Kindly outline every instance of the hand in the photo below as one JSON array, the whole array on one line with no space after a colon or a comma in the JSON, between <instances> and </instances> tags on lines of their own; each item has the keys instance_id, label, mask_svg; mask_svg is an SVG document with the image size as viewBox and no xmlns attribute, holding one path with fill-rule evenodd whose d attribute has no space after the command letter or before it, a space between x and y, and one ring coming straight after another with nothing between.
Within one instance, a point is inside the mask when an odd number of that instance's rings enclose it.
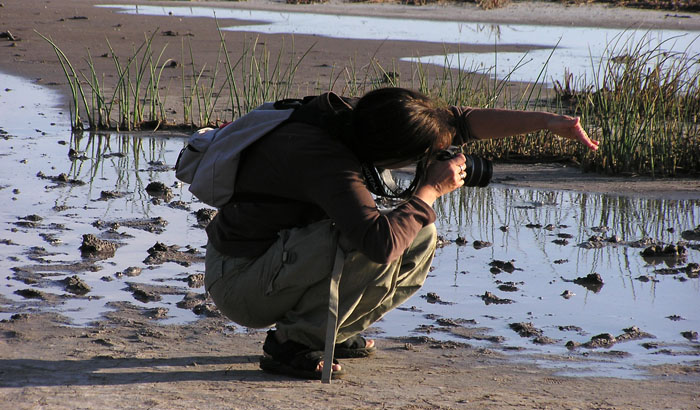
<instances>
[{"instance_id":1,"label":"hand","mask_svg":"<svg viewBox=\"0 0 700 410\"><path fill-rule=\"evenodd\" d=\"M558 115L550 119L547 125L547 129L556 135L573 140L579 141L590 149L594 151L598 149L599 141L591 139L582 127L580 123L580 118L562 115Z\"/></svg>"},{"instance_id":2,"label":"hand","mask_svg":"<svg viewBox=\"0 0 700 410\"><path fill-rule=\"evenodd\" d=\"M425 178L415 195L430 205L439 197L455 190L464 185L464 180L466 176L465 166L466 158L461 153L448 160L437 160L432 162L428 167Z\"/></svg>"}]
</instances>

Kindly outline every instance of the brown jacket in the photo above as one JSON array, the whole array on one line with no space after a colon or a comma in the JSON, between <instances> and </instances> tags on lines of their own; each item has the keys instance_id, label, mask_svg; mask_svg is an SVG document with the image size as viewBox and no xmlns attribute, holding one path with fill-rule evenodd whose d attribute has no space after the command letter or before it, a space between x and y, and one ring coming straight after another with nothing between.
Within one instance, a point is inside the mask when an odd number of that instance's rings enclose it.
<instances>
[{"instance_id":1,"label":"brown jacket","mask_svg":"<svg viewBox=\"0 0 700 410\"><path fill-rule=\"evenodd\" d=\"M435 214L432 208L420 199L414 197L387 213L380 213L371 194L364 184L359 160L341 141L318 127L300 122L290 122L282 125L246 149L240 163L236 185L237 196L247 193L270 195L270 200L250 201L234 201L223 207L207 228L208 237L213 246L222 253L232 256L252 257L260 255L275 241L280 230L302 226L326 218L332 219L340 231L350 242L351 246L365 254L369 259L378 263L386 263L399 257L412 242L420 229L434 222ZM300 109L334 110L347 108L347 103L331 93L316 98ZM459 109L454 116L461 117L466 113Z\"/></svg>"}]
</instances>

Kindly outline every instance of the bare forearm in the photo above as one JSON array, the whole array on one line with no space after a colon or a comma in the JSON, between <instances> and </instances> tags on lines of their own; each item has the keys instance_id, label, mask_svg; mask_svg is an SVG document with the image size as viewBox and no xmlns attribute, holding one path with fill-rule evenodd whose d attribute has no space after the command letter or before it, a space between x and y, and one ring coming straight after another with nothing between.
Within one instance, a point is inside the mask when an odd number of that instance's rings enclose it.
<instances>
[{"instance_id":1,"label":"bare forearm","mask_svg":"<svg viewBox=\"0 0 700 410\"><path fill-rule=\"evenodd\" d=\"M469 128L473 137L480 139L501 138L533 132L546 129L551 119L558 115L545 112L522 111L499 109L473 109L469 114Z\"/></svg>"}]
</instances>

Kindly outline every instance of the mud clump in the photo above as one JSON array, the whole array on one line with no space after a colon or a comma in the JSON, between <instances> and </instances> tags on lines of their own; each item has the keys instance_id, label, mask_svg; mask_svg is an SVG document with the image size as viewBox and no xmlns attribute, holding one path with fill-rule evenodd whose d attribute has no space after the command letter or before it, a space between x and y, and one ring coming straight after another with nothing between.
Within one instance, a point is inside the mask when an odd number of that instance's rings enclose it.
<instances>
[{"instance_id":1,"label":"mud clump","mask_svg":"<svg viewBox=\"0 0 700 410\"><path fill-rule=\"evenodd\" d=\"M177 302L176 306L182 309L190 310L197 315L209 317L221 317L223 316L217 308L212 304L208 302L206 295L192 292L188 292L180 302Z\"/></svg>"},{"instance_id":2,"label":"mud clump","mask_svg":"<svg viewBox=\"0 0 700 410\"><path fill-rule=\"evenodd\" d=\"M543 331L535 327L533 323L529 322L520 322L516 323L512 323L508 326L522 337L534 337L543 335Z\"/></svg>"},{"instance_id":3,"label":"mud clump","mask_svg":"<svg viewBox=\"0 0 700 410\"><path fill-rule=\"evenodd\" d=\"M167 203L170 208L183 210L188 211L190 211L189 205L186 202L177 200L179 201L174 201Z\"/></svg>"},{"instance_id":4,"label":"mud clump","mask_svg":"<svg viewBox=\"0 0 700 410\"><path fill-rule=\"evenodd\" d=\"M192 274L188 276L186 280L189 287L192 288L199 288L204 286L204 274L200 273L196 273L198 274Z\"/></svg>"},{"instance_id":5,"label":"mud clump","mask_svg":"<svg viewBox=\"0 0 700 410\"><path fill-rule=\"evenodd\" d=\"M557 340L546 336L538 336L533 339L532 342L539 345L548 345L557 343Z\"/></svg>"},{"instance_id":6,"label":"mud clump","mask_svg":"<svg viewBox=\"0 0 700 410\"><path fill-rule=\"evenodd\" d=\"M617 336L617 340L620 342L624 341L635 340L650 338L655 338L655 336L646 332L641 331L637 326L631 326L631 327L623 329L624 333Z\"/></svg>"},{"instance_id":7,"label":"mud clump","mask_svg":"<svg viewBox=\"0 0 700 410\"><path fill-rule=\"evenodd\" d=\"M500 273L502 270L508 273L512 273L516 270L522 270L515 267L513 261L508 261L494 260L489 263L491 267L491 272L495 274Z\"/></svg>"},{"instance_id":8,"label":"mud clump","mask_svg":"<svg viewBox=\"0 0 700 410\"><path fill-rule=\"evenodd\" d=\"M153 290L145 288L139 284L129 283L128 286L128 290L131 291L135 299L139 301L144 303L162 301L162 296Z\"/></svg>"},{"instance_id":9,"label":"mud clump","mask_svg":"<svg viewBox=\"0 0 700 410\"><path fill-rule=\"evenodd\" d=\"M600 274L596 273L591 273L584 277L580 277L573 280L573 283L577 284L586 288L587 289L592 291L596 293L600 291L604 284L603 280Z\"/></svg>"},{"instance_id":10,"label":"mud clump","mask_svg":"<svg viewBox=\"0 0 700 410\"><path fill-rule=\"evenodd\" d=\"M130 267L129 267L122 271L115 274L116 277L120 277L124 276L131 277L139 276L142 272L142 269L138 267L132 267L134 266Z\"/></svg>"},{"instance_id":11,"label":"mud clump","mask_svg":"<svg viewBox=\"0 0 700 410\"><path fill-rule=\"evenodd\" d=\"M66 278L62 281L66 291L78 295L84 295L91 291L91 287L76 275Z\"/></svg>"},{"instance_id":12,"label":"mud clump","mask_svg":"<svg viewBox=\"0 0 700 410\"><path fill-rule=\"evenodd\" d=\"M696 331L684 331L680 333L683 337L691 341L695 341L698 340L698 332Z\"/></svg>"},{"instance_id":13,"label":"mud clump","mask_svg":"<svg viewBox=\"0 0 700 410\"><path fill-rule=\"evenodd\" d=\"M486 305L495 304L510 304L514 303L514 301L510 299L504 298L500 298L494 294L490 292L486 291L483 295L480 295L480 298L484 301Z\"/></svg>"},{"instance_id":14,"label":"mud clump","mask_svg":"<svg viewBox=\"0 0 700 410\"><path fill-rule=\"evenodd\" d=\"M166 202L170 202L174 196L171 189L161 182L152 182L147 185L145 189L147 193L153 197L164 200Z\"/></svg>"},{"instance_id":15,"label":"mud clump","mask_svg":"<svg viewBox=\"0 0 700 410\"><path fill-rule=\"evenodd\" d=\"M479 249L485 248L487 247L491 247L493 244L490 242L479 240L475 240L473 243L473 247L478 250Z\"/></svg>"},{"instance_id":16,"label":"mud clump","mask_svg":"<svg viewBox=\"0 0 700 410\"><path fill-rule=\"evenodd\" d=\"M34 289L21 289L14 292L14 293L27 299L36 299L45 300L46 298L44 293Z\"/></svg>"},{"instance_id":17,"label":"mud clump","mask_svg":"<svg viewBox=\"0 0 700 410\"><path fill-rule=\"evenodd\" d=\"M429 303L433 304L450 305L454 303L450 302L447 302L442 300L438 294L434 292L430 292L425 295L420 296L425 299Z\"/></svg>"},{"instance_id":18,"label":"mud clump","mask_svg":"<svg viewBox=\"0 0 700 410\"><path fill-rule=\"evenodd\" d=\"M218 211L214 209L208 208L201 208L195 212L195 214L199 227L205 228L214 218L217 215Z\"/></svg>"},{"instance_id":19,"label":"mud clump","mask_svg":"<svg viewBox=\"0 0 700 410\"><path fill-rule=\"evenodd\" d=\"M681 235L685 240L694 241L700 241L700 225L697 226L697 227L692 230L687 230L682 232Z\"/></svg>"},{"instance_id":20,"label":"mud clump","mask_svg":"<svg viewBox=\"0 0 700 410\"><path fill-rule=\"evenodd\" d=\"M97 228L102 229L106 227L114 231L123 226L135 229L137 229L152 233L160 234L164 231L164 227L168 225L168 221L161 217L155 217L151 218L145 218L129 219L109 221L96 220L92 225Z\"/></svg>"},{"instance_id":21,"label":"mud clump","mask_svg":"<svg viewBox=\"0 0 700 410\"><path fill-rule=\"evenodd\" d=\"M664 247L657 245L653 245L644 249L641 253L642 257L653 258L676 257L682 257L687 256L688 252L687 248L682 245L668 245Z\"/></svg>"},{"instance_id":22,"label":"mud clump","mask_svg":"<svg viewBox=\"0 0 700 410\"><path fill-rule=\"evenodd\" d=\"M584 347L593 349L594 348L608 347L613 345L618 341L612 334L608 333L604 333L593 336L590 341L581 345Z\"/></svg>"},{"instance_id":23,"label":"mud clump","mask_svg":"<svg viewBox=\"0 0 700 410\"><path fill-rule=\"evenodd\" d=\"M41 171L37 173L37 177L42 179L46 179L56 183L59 185L74 185L81 186L86 184L84 181L76 179L72 179L68 177L66 173L62 173L56 176L47 176Z\"/></svg>"},{"instance_id":24,"label":"mud clump","mask_svg":"<svg viewBox=\"0 0 700 410\"><path fill-rule=\"evenodd\" d=\"M100 239L92 234L85 234L83 237L82 244L79 248L83 256L91 257L108 258L114 256L117 248L118 247L116 243Z\"/></svg>"},{"instance_id":25,"label":"mud clump","mask_svg":"<svg viewBox=\"0 0 700 410\"><path fill-rule=\"evenodd\" d=\"M163 307L160 307L156 308L145 310L143 314L146 318L155 320L164 319L168 317L168 315L169 309Z\"/></svg>"},{"instance_id":26,"label":"mud clump","mask_svg":"<svg viewBox=\"0 0 700 410\"><path fill-rule=\"evenodd\" d=\"M22 217L18 217L19 221L14 223L15 225L28 228L37 228L40 224L43 218L35 214L31 214L33 215L29 215Z\"/></svg>"},{"instance_id":27,"label":"mud clump","mask_svg":"<svg viewBox=\"0 0 700 410\"><path fill-rule=\"evenodd\" d=\"M507 283L500 284L498 287L499 290L506 292L515 292L519 290L519 288L512 282L505 282Z\"/></svg>"},{"instance_id":28,"label":"mud clump","mask_svg":"<svg viewBox=\"0 0 700 410\"><path fill-rule=\"evenodd\" d=\"M681 274L685 273L689 279L694 279L699 277L700 273L700 265L696 263L689 263L683 267L671 268L655 269L654 272L655 273L663 275L668 275ZM680 280L684 280L684 278L677 278Z\"/></svg>"},{"instance_id":29,"label":"mud clump","mask_svg":"<svg viewBox=\"0 0 700 410\"><path fill-rule=\"evenodd\" d=\"M609 333L602 333L592 337L588 342L581 344L571 341L567 342L567 348L574 348L580 346L591 349L612 347L615 343L648 338L655 338L655 336L642 331L636 326L631 326L631 327L623 329L624 332L616 337Z\"/></svg>"},{"instance_id":30,"label":"mud clump","mask_svg":"<svg viewBox=\"0 0 700 410\"><path fill-rule=\"evenodd\" d=\"M571 297L575 296L575 293L569 290L565 290L559 295L566 299L570 299Z\"/></svg>"},{"instance_id":31,"label":"mud clump","mask_svg":"<svg viewBox=\"0 0 700 410\"><path fill-rule=\"evenodd\" d=\"M177 245L168 246L162 243L158 242L156 244L147 250L149 256L144 261L144 263L150 265L161 264L167 262L173 262L186 267L190 266L194 262L202 262L204 259L202 255L196 250L191 248L184 252L178 250L179 246Z\"/></svg>"},{"instance_id":32,"label":"mud clump","mask_svg":"<svg viewBox=\"0 0 700 410\"><path fill-rule=\"evenodd\" d=\"M126 194L125 192L111 191L101 191L99 200L104 201L112 199L123 198Z\"/></svg>"}]
</instances>

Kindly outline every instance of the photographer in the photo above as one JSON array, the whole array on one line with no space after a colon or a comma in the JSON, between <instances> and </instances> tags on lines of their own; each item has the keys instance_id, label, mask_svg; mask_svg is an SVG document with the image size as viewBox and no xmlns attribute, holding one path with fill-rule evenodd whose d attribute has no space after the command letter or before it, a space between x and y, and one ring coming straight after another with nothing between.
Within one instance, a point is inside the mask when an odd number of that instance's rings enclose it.
<instances>
[{"instance_id":1,"label":"photographer","mask_svg":"<svg viewBox=\"0 0 700 410\"><path fill-rule=\"evenodd\" d=\"M276 326L267 335L260 364L263 370L305 378L321 378L330 276L338 245L344 251L343 272L340 282L336 358L369 356L377 349L373 341L362 338L359 333L410 297L423 285L437 245L432 205L437 198L462 186L466 175L465 155L460 154L445 160L435 160L435 154L451 145L461 145L475 139L498 138L546 129L556 135L580 141L593 150L598 143L589 139L576 118L548 113L438 106L421 93L399 88L386 88L373 91L358 99L347 99L328 92L297 108L290 119L246 149L240 162L233 201L222 208L208 227L205 287L220 310L235 323L254 328ZM366 168L393 169L417 163L417 182L404 202L387 212L380 212L367 185ZM332 368L334 378L345 372L338 362Z\"/></svg>"}]
</instances>

